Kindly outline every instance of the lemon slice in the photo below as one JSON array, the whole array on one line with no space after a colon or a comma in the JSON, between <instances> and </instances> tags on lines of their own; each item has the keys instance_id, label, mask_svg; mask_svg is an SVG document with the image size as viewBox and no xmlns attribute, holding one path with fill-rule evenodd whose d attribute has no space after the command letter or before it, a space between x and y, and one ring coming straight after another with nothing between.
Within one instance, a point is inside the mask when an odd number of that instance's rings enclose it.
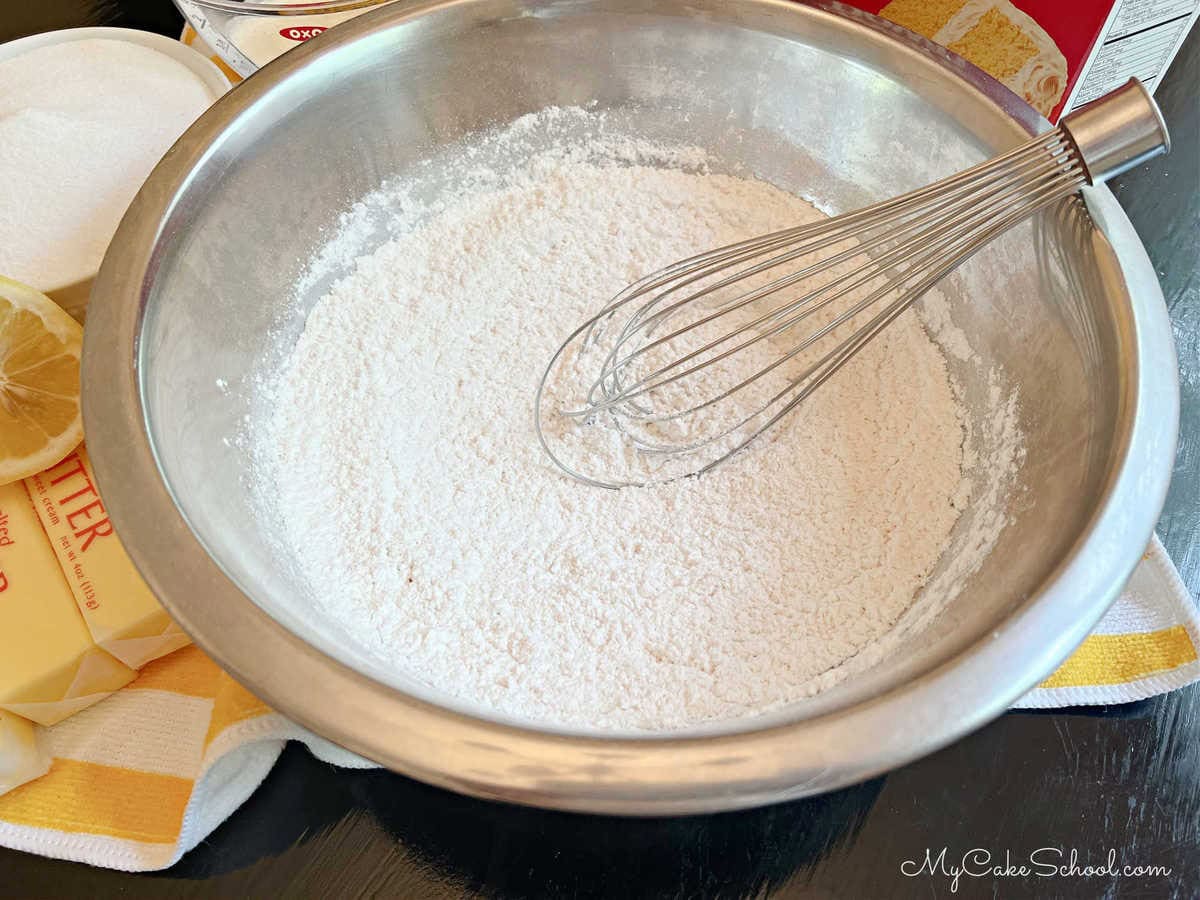
<instances>
[{"instance_id":1,"label":"lemon slice","mask_svg":"<svg viewBox=\"0 0 1200 900\"><path fill-rule=\"evenodd\" d=\"M32 475L57 463L82 441L83 432L79 398L80 392L79 371L83 328L47 296L25 285L0 276L0 485Z\"/></svg>"}]
</instances>

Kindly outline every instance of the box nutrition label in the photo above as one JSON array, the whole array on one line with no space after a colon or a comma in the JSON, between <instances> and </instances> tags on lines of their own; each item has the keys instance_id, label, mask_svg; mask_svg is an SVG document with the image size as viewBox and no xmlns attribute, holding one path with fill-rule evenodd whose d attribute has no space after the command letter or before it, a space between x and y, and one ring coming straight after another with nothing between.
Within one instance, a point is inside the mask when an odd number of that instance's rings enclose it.
<instances>
[{"instance_id":1,"label":"box nutrition label","mask_svg":"<svg viewBox=\"0 0 1200 900\"><path fill-rule=\"evenodd\" d=\"M1121 0L1114 7L1066 106L1067 111L1084 104L1119 86L1132 76L1139 78L1147 88L1153 91L1196 18L1200 5L1197 0Z\"/></svg>"}]
</instances>

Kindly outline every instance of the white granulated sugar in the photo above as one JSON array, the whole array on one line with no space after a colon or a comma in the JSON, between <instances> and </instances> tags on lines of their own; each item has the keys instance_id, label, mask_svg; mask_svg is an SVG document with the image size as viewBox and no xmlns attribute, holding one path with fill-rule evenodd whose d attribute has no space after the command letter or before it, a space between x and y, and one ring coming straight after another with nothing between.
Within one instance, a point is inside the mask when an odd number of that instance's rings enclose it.
<instances>
[{"instance_id":1,"label":"white granulated sugar","mask_svg":"<svg viewBox=\"0 0 1200 900\"><path fill-rule=\"evenodd\" d=\"M158 51L123 40L83 39L36 48L0 62L0 174L5 198L0 205L0 273L45 290L64 286L93 276L125 210L159 158L213 100L207 86L183 64Z\"/></svg>"},{"instance_id":2,"label":"white granulated sugar","mask_svg":"<svg viewBox=\"0 0 1200 900\"><path fill-rule=\"evenodd\" d=\"M557 470L539 447L532 425L532 393L552 351L571 329L632 279L696 251L819 217L810 205L766 183L698 170L691 159L680 169L653 165L653 149L612 141L603 152L546 152L509 180L462 193L425 212L354 267L314 306L273 390L273 421L258 439L263 495L286 511L282 542L295 556L321 614L340 623L372 658L465 701L522 719L568 727L659 730L760 713L823 689L886 652L886 637L931 575L972 492L964 474L964 421L942 357L914 314L903 316L771 435L708 475L643 489L603 490L578 484ZM995 515L971 543L983 554L1001 524Z\"/></svg>"}]
</instances>

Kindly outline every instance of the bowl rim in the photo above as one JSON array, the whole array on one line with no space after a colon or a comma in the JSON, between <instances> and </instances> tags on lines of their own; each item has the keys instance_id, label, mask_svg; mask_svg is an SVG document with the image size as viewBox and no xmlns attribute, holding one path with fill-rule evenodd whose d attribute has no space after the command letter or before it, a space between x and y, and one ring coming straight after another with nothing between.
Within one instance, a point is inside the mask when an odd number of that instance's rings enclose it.
<instances>
[{"instance_id":1,"label":"bowl rim","mask_svg":"<svg viewBox=\"0 0 1200 900\"><path fill-rule=\"evenodd\" d=\"M282 3L259 0L190 0L196 5L230 13L268 17L273 16L300 16L370 8L376 5L396 1L394 0L297 0L293 2Z\"/></svg>"},{"instance_id":2,"label":"bowl rim","mask_svg":"<svg viewBox=\"0 0 1200 900\"><path fill-rule=\"evenodd\" d=\"M137 568L174 618L221 666L267 703L322 736L395 770L435 785L486 798L565 810L642 815L706 812L760 805L846 786L923 756L969 733L999 715L1064 660L1115 600L1150 538L1170 480L1178 423L1178 384L1170 326L1155 273L1132 227L1107 188L1087 189L1085 198L1122 269L1130 304L1132 358L1121 404L1125 411L1124 440L1093 517L1039 591L1024 599L999 628L919 677L848 707L793 721L718 735L580 736L505 724L433 705L343 666L283 627L238 589L191 531L158 469L140 397L140 326L161 236L177 201L224 131L285 78L354 41L466 0L430 0L424 3L387 5L327 32L279 58L225 97L190 128L154 171L122 222L95 282L83 356L83 406L89 449L108 510ZM961 78L980 101L999 107L1014 122L1014 138L1049 124L1005 88L965 61L874 16L821 0L692 0L683 4L667 0L659 8L748 21L748 11L793 18L800 36L804 18L856 32L862 39L887 42ZM566 0L564 6L608 9L613 3Z\"/></svg>"}]
</instances>

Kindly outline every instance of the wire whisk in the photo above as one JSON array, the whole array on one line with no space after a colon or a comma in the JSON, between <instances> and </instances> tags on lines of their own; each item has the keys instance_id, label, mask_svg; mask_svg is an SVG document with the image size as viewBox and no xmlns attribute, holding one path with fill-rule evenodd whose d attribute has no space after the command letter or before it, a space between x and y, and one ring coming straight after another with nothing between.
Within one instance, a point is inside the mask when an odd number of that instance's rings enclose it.
<instances>
[{"instance_id":1,"label":"wire whisk","mask_svg":"<svg viewBox=\"0 0 1200 900\"><path fill-rule=\"evenodd\" d=\"M834 375L937 282L997 236L1049 206L1169 149L1168 131L1150 94L1135 80L1063 118L1059 126L1006 153L929 186L850 213L728 245L675 262L631 284L571 332L552 357L535 393L535 425L543 448L563 471L584 483L611 488L648 484L709 471L767 432ZM568 453L563 445L582 424L606 430L608 452ZM576 386L565 394L556 388L568 382Z\"/></svg>"}]
</instances>

